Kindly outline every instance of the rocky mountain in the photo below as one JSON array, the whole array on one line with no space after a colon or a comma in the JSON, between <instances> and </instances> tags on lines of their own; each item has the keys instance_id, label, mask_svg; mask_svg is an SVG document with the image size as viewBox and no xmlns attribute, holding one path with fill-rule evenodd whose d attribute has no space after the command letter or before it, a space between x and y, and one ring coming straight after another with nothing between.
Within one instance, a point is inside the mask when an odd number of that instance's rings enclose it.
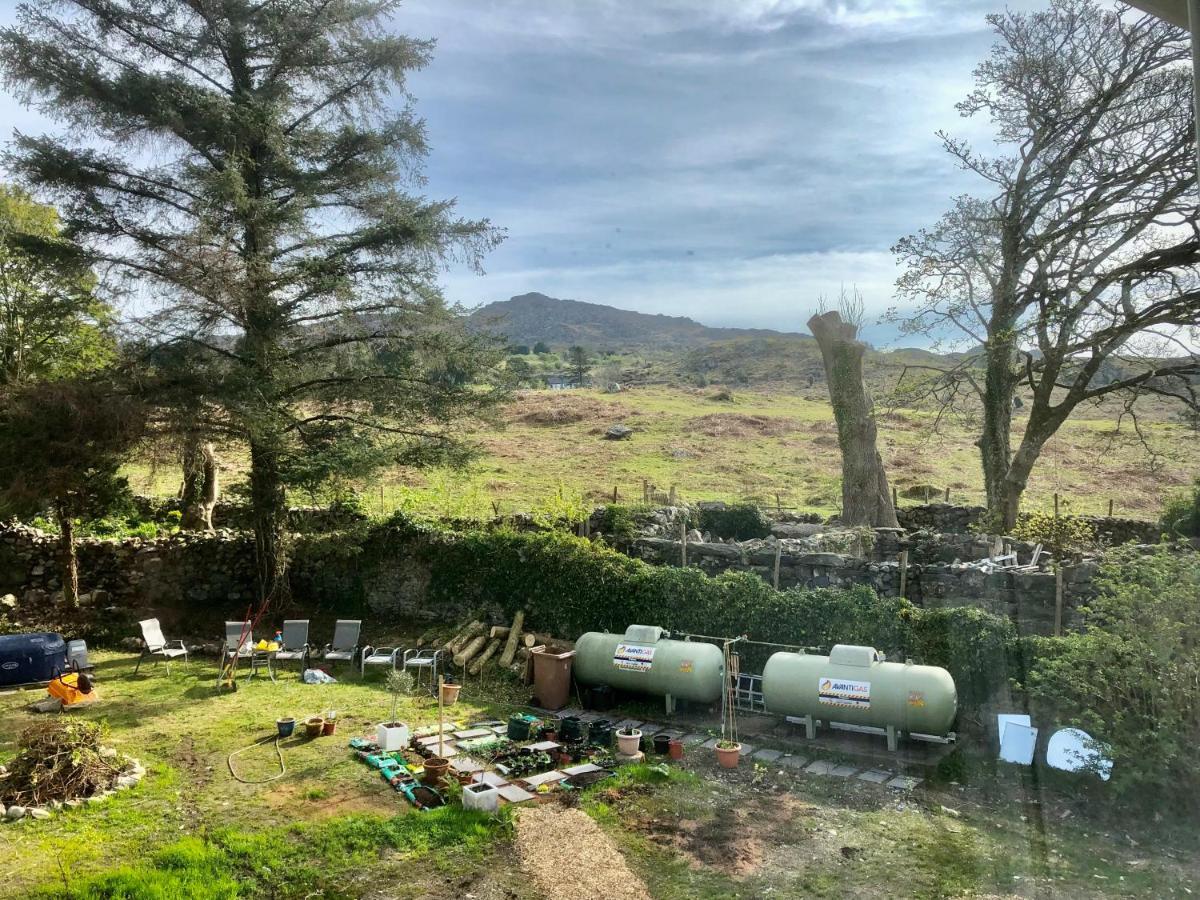
<instances>
[{"instance_id":1,"label":"rocky mountain","mask_svg":"<svg viewBox=\"0 0 1200 900\"><path fill-rule=\"evenodd\" d=\"M532 345L541 340L557 350L577 344L596 350L622 351L655 349L679 350L701 347L715 342L749 338L778 338L782 336L811 341L809 336L766 329L720 328L706 326L686 317L647 314L583 301L553 298L540 293L528 293L482 306L470 313L469 322L473 327L502 334L514 343Z\"/></svg>"}]
</instances>

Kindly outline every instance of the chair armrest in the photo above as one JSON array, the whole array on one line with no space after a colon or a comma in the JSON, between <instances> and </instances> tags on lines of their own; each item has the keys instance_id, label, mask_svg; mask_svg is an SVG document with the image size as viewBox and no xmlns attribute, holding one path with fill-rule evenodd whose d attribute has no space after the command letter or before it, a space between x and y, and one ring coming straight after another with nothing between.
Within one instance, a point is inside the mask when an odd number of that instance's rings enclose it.
<instances>
[{"instance_id":1,"label":"chair armrest","mask_svg":"<svg viewBox=\"0 0 1200 900\"><path fill-rule=\"evenodd\" d=\"M172 645L177 645L181 649L186 649L185 644L181 639L177 640L169 641L164 645L168 647Z\"/></svg>"},{"instance_id":2,"label":"chair armrest","mask_svg":"<svg viewBox=\"0 0 1200 900\"><path fill-rule=\"evenodd\" d=\"M365 645L363 648L363 656L365 657L370 656L375 649L372 645ZM380 649L386 649L385 647Z\"/></svg>"}]
</instances>

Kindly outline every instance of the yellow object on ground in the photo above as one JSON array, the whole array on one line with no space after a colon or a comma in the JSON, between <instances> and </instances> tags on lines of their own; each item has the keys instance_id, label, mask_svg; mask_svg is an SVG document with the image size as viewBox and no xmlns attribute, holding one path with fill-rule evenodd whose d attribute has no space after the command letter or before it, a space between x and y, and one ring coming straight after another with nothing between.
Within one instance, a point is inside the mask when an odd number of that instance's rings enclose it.
<instances>
[{"instance_id":1,"label":"yellow object on ground","mask_svg":"<svg viewBox=\"0 0 1200 900\"><path fill-rule=\"evenodd\" d=\"M47 690L51 696L60 700L65 707L81 703L94 702L99 695L94 687L86 694L78 688L79 673L70 673L58 677L49 682Z\"/></svg>"},{"instance_id":2,"label":"yellow object on ground","mask_svg":"<svg viewBox=\"0 0 1200 900\"><path fill-rule=\"evenodd\" d=\"M264 639L260 639L255 646L255 649L260 651L277 652L280 648L278 643L274 641L268 641Z\"/></svg>"}]
</instances>

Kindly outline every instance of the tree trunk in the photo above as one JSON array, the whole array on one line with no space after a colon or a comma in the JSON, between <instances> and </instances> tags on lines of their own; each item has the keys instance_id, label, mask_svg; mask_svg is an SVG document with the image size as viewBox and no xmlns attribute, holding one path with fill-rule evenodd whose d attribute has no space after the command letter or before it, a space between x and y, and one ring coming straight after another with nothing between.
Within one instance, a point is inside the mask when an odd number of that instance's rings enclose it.
<instances>
[{"instance_id":1,"label":"tree trunk","mask_svg":"<svg viewBox=\"0 0 1200 900\"><path fill-rule=\"evenodd\" d=\"M843 321L839 312L831 311L811 317L807 324L821 349L842 457L842 523L846 525L863 525L873 527L899 527L881 457L877 449L877 432L872 399L863 378L863 358L866 347L857 337L857 325Z\"/></svg>"},{"instance_id":2,"label":"tree trunk","mask_svg":"<svg viewBox=\"0 0 1200 900\"><path fill-rule=\"evenodd\" d=\"M199 433L190 433L185 436L180 456L183 479L180 494L182 514L181 529L193 531L205 529L205 522L203 504L205 473L204 445Z\"/></svg>"},{"instance_id":3,"label":"tree trunk","mask_svg":"<svg viewBox=\"0 0 1200 900\"><path fill-rule=\"evenodd\" d=\"M255 537L256 565L260 604L265 608L273 604L286 601L290 596L288 580L288 556L285 494L274 449L252 440L250 444L250 488Z\"/></svg>"},{"instance_id":4,"label":"tree trunk","mask_svg":"<svg viewBox=\"0 0 1200 900\"><path fill-rule=\"evenodd\" d=\"M983 423L978 445L980 449L987 503L992 526L1001 531L1007 531L1015 524L1016 512L1024 485L1012 496L1014 485L1008 482L1012 460L1010 440L1015 383L1012 369L1014 348L1011 340L991 336L985 350L985 380L983 394Z\"/></svg>"},{"instance_id":5,"label":"tree trunk","mask_svg":"<svg viewBox=\"0 0 1200 900\"><path fill-rule=\"evenodd\" d=\"M64 606L71 608L78 608L79 588L78 563L74 538L74 523L67 504L60 500L55 503L55 514L60 530L59 544L63 586Z\"/></svg>"}]
</instances>

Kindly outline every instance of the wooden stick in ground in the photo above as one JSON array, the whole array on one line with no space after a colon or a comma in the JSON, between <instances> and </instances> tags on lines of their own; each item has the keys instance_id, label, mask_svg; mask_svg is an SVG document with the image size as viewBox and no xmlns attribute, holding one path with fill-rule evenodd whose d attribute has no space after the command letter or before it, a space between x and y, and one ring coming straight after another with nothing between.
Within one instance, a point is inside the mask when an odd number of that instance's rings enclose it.
<instances>
[{"instance_id":1,"label":"wooden stick in ground","mask_svg":"<svg viewBox=\"0 0 1200 900\"><path fill-rule=\"evenodd\" d=\"M444 737L443 714L443 694L444 676L439 674L438 679L438 705L439 753L439 758L444 759Z\"/></svg>"},{"instance_id":2,"label":"wooden stick in ground","mask_svg":"<svg viewBox=\"0 0 1200 900\"><path fill-rule=\"evenodd\" d=\"M779 589L780 568L781 564L782 547L782 543L777 543L775 553L773 573L773 586L775 590Z\"/></svg>"},{"instance_id":3,"label":"wooden stick in ground","mask_svg":"<svg viewBox=\"0 0 1200 900\"><path fill-rule=\"evenodd\" d=\"M461 650L453 656L453 663L460 668L465 668L470 660L485 646L488 640L486 635L480 634L474 638Z\"/></svg>"},{"instance_id":4,"label":"wooden stick in ground","mask_svg":"<svg viewBox=\"0 0 1200 900\"><path fill-rule=\"evenodd\" d=\"M500 666L505 667L512 663L517 649L525 618L525 610L518 610L514 617L503 652L500 659Z\"/></svg>"},{"instance_id":5,"label":"wooden stick in ground","mask_svg":"<svg viewBox=\"0 0 1200 900\"><path fill-rule=\"evenodd\" d=\"M1057 637L1062 635L1063 601L1063 567L1056 563L1055 570L1055 611L1054 634Z\"/></svg>"},{"instance_id":6,"label":"wooden stick in ground","mask_svg":"<svg viewBox=\"0 0 1200 900\"><path fill-rule=\"evenodd\" d=\"M499 649L501 645L500 639L493 639L481 653L471 662L468 670L470 675L477 675L481 673L484 666Z\"/></svg>"},{"instance_id":7,"label":"wooden stick in ground","mask_svg":"<svg viewBox=\"0 0 1200 900\"><path fill-rule=\"evenodd\" d=\"M905 597L907 582L908 556L908 550L902 550L900 554L900 574L899 597L903 599Z\"/></svg>"}]
</instances>

